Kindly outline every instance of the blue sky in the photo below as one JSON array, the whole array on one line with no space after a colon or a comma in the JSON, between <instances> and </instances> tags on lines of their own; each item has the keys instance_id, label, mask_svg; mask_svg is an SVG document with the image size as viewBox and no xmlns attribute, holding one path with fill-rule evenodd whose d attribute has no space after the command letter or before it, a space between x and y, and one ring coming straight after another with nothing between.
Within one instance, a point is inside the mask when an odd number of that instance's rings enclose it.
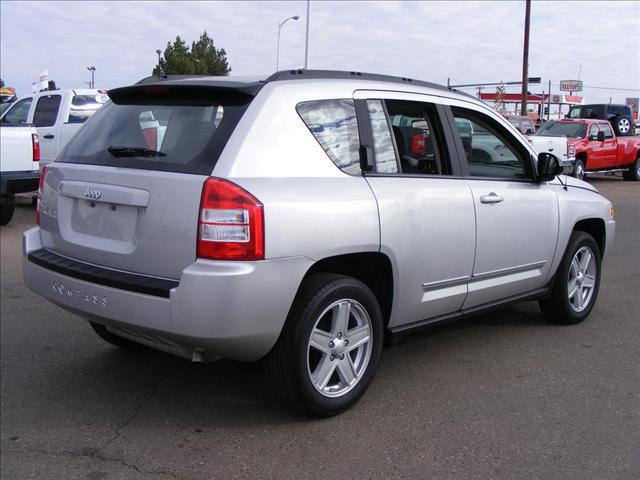
<instances>
[{"instance_id":1,"label":"blue sky","mask_svg":"<svg viewBox=\"0 0 640 480\"><path fill-rule=\"evenodd\" d=\"M24 2L3 0L0 4L0 75L7 85L16 87L20 96L30 93L30 84L44 67L60 88L81 88L91 78L86 66L96 65L96 87L109 88L129 84L149 75L157 59L156 52L179 35L189 43L207 29L218 48L225 48L234 75L269 74L275 70L277 25L280 20L298 14L301 20L288 22L282 29L280 59L281 69L303 67L304 60L306 1L152 2ZM309 68L365 71L403 76L443 83L450 77L452 84L519 80L521 76L524 14L524 1L477 2L401 1L313 1L311 6ZM626 97L640 97L640 1L541 2L533 1L529 75L542 77L544 84L530 87L531 92L541 92L550 79L555 94L560 80L577 78L580 67L587 101L623 102ZM617 90L592 87L613 87Z\"/></svg>"}]
</instances>

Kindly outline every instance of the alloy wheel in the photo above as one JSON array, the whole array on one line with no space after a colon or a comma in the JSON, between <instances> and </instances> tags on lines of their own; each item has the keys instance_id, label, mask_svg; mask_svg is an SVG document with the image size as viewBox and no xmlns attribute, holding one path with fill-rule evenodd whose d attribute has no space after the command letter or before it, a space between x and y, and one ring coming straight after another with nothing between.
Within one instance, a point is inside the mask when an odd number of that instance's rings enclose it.
<instances>
[{"instance_id":1,"label":"alloy wheel","mask_svg":"<svg viewBox=\"0 0 640 480\"><path fill-rule=\"evenodd\" d=\"M371 319L363 306L353 299L342 299L333 303L320 314L311 332L307 350L307 365L309 377L315 389L324 396L333 398L342 396L354 388L364 375L367 369L371 356L373 344Z\"/></svg>"},{"instance_id":2,"label":"alloy wheel","mask_svg":"<svg viewBox=\"0 0 640 480\"><path fill-rule=\"evenodd\" d=\"M594 254L590 248L583 246L577 251L572 260L569 271L567 287L567 294L570 306L576 312L581 312L588 307L592 298L596 284L597 267Z\"/></svg>"},{"instance_id":3,"label":"alloy wheel","mask_svg":"<svg viewBox=\"0 0 640 480\"><path fill-rule=\"evenodd\" d=\"M624 134L628 133L631 127L629 120L625 118L622 118L618 123L618 129L621 134Z\"/></svg>"}]
</instances>

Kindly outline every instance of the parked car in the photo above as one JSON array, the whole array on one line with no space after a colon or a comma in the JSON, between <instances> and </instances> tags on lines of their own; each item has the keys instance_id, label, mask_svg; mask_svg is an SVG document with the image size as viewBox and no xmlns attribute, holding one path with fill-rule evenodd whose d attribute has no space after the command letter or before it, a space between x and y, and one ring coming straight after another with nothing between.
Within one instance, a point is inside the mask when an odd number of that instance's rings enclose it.
<instances>
[{"instance_id":1,"label":"parked car","mask_svg":"<svg viewBox=\"0 0 640 480\"><path fill-rule=\"evenodd\" d=\"M0 124L0 225L7 225L14 215L15 194L34 191L38 188L39 176L39 158L40 154L39 141L35 128L31 125L10 125Z\"/></svg>"},{"instance_id":2,"label":"parked car","mask_svg":"<svg viewBox=\"0 0 640 480\"><path fill-rule=\"evenodd\" d=\"M575 120L563 120L546 123L538 132L538 136L555 135L563 135L567 137L575 152L576 160L573 174L578 178L583 178L586 173L607 173L622 172L624 180L640 181L640 137L616 137L610 123L602 120L582 119Z\"/></svg>"},{"instance_id":3,"label":"parked car","mask_svg":"<svg viewBox=\"0 0 640 480\"><path fill-rule=\"evenodd\" d=\"M42 92L29 97L25 97L17 101L0 116L0 124L11 124L16 125L27 123L33 124L36 128L41 144L41 164L45 165L54 160L57 155L90 116L108 100L105 90L93 90L89 89L77 90L68 89Z\"/></svg>"},{"instance_id":4,"label":"parked car","mask_svg":"<svg viewBox=\"0 0 640 480\"><path fill-rule=\"evenodd\" d=\"M506 116L507 120L523 134L527 135L531 135L535 133L536 128L533 121L529 117L525 116L510 115Z\"/></svg>"},{"instance_id":5,"label":"parked car","mask_svg":"<svg viewBox=\"0 0 640 480\"><path fill-rule=\"evenodd\" d=\"M560 182L558 157L547 152L537 155L521 134L492 109L468 95L426 82L364 73L299 70L251 80L222 77L151 80L109 91L110 101L95 114L43 173L39 225L25 232L23 272L26 284L41 296L87 319L100 338L126 349L144 344L197 362L219 357L248 361L264 358L268 376L276 393L293 406L313 416L331 416L350 408L370 385L379 363L384 339L453 320L519 300L536 299L550 321L567 324L582 322L594 307L602 272L601 265L613 242L615 226L613 206L590 185L571 177ZM510 159L481 162L472 157L459 122L481 129L501 142ZM143 131L153 119L168 119L162 141L152 150ZM420 160L415 164L403 161L403 148Z\"/></svg>"},{"instance_id":6,"label":"parked car","mask_svg":"<svg viewBox=\"0 0 640 480\"><path fill-rule=\"evenodd\" d=\"M590 104L588 105L576 105L571 107L567 116L568 119L601 119L610 121L618 136L634 135L635 131L633 123L633 117L631 109L628 105L620 104Z\"/></svg>"}]
</instances>

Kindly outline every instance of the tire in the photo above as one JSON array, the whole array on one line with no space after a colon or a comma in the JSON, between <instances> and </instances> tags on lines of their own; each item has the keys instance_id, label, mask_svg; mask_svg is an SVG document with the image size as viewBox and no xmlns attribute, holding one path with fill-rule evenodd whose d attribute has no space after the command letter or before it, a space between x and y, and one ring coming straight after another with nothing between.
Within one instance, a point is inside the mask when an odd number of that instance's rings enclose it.
<instances>
[{"instance_id":1,"label":"tire","mask_svg":"<svg viewBox=\"0 0 640 480\"><path fill-rule=\"evenodd\" d=\"M267 376L276 394L286 403L306 414L316 417L329 417L343 412L355 404L368 388L376 372L381 354L383 342L383 327L382 314L377 299L367 286L354 278L335 274L321 273L310 276L301 286L276 345L268 355L265 362Z\"/></svg>"},{"instance_id":2,"label":"tire","mask_svg":"<svg viewBox=\"0 0 640 480\"><path fill-rule=\"evenodd\" d=\"M571 236L566 251L555 275L550 296L539 301L541 310L549 321L560 324L577 324L584 320L590 313L596 301L598 295L601 272L601 259L599 247L592 236L585 232L574 231Z\"/></svg>"},{"instance_id":3,"label":"tire","mask_svg":"<svg viewBox=\"0 0 640 480\"><path fill-rule=\"evenodd\" d=\"M623 116L615 119L613 122L616 132L617 136L626 136L632 134L632 123L629 117Z\"/></svg>"},{"instance_id":4,"label":"tire","mask_svg":"<svg viewBox=\"0 0 640 480\"><path fill-rule=\"evenodd\" d=\"M581 159L577 159L574 166L573 176L581 180L584 180L586 174L585 173L585 168L584 161Z\"/></svg>"},{"instance_id":5,"label":"tire","mask_svg":"<svg viewBox=\"0 0 640 480\"><path fill-rule=\"evenodd\" d=\"M12 218L14 214L15 207L12 201L3 199L2 203L0 203L0 225L5 225L9 223Z\"/></svg>"},{"instance_id":6,"label":"tire","mask_svg":"<svg viewBox=\"0 0 640 480\"><path fill-rule=\"evenodd\" d=\"M135 351L143 350L147 348L143 345L138 343L119 336L109 332L105 326L101 324L94 322L89 322L92 328L98 336L108 343L110 344L126 350Z\"/></svg>"},{"instance_id":7,"label":"tire","mask_svg":"<svg viewBox=\"0 0 640 480\"><path fill-rule=\"evenodd\" d=\"M636 161L631 165L627 171L623 172L623 179L630 181L636 181L640 180L640 153L636 156Z\"/></svg>"}]
</instances>

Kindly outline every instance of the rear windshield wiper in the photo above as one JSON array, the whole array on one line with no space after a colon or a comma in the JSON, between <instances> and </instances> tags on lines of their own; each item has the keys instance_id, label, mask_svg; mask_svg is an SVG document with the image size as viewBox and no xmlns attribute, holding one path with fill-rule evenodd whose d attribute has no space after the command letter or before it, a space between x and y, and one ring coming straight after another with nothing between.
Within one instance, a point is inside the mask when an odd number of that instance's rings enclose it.
<instances>
[{"instance_id":1,"label":"rear windshield wiper","mask_svg":"<svg viewBox=\"0 0 640 480\"><path fill-rule=\"evenodd\" d=\"M115 157L162 157L167 156L167 154L159 151L153 150L143 147L110 146L108 150L111 155Z\"/></svg>"}]
</instances>

